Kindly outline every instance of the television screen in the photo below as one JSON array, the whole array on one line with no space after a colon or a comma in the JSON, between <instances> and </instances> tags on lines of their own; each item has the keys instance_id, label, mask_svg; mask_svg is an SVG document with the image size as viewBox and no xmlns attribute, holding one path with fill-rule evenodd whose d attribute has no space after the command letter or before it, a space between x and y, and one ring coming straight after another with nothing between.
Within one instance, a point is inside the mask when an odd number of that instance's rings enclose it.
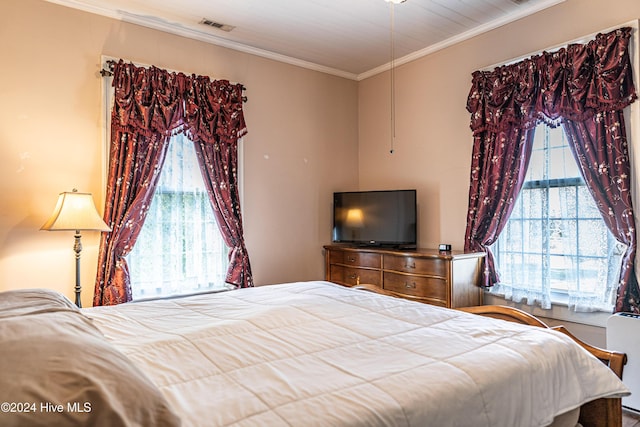
<instances>
[{"instance_id":1,"label":"television screen","mask_svg":"<svg viewBox=\"0 0 640 427\"><path fill-rule=\"evenodd\" d=\"M416 226L416 190L393 190L385 191L334 192L334 206L333 242L340 243L350 243L358 245L387 246L409 248L415 248L417 243Z\"/></svg>"}]
</instances>

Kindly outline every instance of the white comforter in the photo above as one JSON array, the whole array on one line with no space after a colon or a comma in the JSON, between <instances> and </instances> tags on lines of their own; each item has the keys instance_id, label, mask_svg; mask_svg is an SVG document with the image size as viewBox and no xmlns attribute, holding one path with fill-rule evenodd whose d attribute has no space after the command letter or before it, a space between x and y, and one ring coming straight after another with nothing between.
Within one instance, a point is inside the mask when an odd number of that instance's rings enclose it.
<instances>
[{"instance_id":1,"label":"white comforter","mask_svg":"<svg viewBox=\"0 0 640 427\"><path fill-rule=\"evenodd\" d=\"M105 335L153 380L187 426L459 426L488 427L547 426L555 416L601 396L618 396L628 391L610 370L562 334L540 328L524 326L320 282L308 282L258 287L193 297L82 309Z\"/></svg>"}]
</instances>

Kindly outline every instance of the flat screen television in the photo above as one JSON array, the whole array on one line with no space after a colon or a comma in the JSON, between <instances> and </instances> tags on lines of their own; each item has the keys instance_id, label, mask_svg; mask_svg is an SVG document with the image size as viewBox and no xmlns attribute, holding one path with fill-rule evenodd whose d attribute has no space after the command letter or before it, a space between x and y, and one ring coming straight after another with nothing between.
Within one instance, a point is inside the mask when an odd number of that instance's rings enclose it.
<instances>
[{"instance_id":1,"label":"flat screen television","mask_svg":"<svg viewBox=\"0 0 640 427\"><path fill-rule=\"evenodd\" d=\"M416 190L392 190L388 191L373 191L339 192L334 193L333 208L333 243L347 243L362 246L377 246L407 248L415 248L417 243L416 218Z\"/></svg>"}]
</instances>

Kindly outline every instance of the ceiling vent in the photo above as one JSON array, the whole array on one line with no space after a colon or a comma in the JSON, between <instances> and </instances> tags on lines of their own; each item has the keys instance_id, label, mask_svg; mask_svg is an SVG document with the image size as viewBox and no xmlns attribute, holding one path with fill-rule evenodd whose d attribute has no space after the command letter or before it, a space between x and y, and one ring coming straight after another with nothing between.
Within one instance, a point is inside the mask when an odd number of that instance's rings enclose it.
<instances>
[{"instance_id":1,"label":"ceiling vent","mask_svg":"<svg viewBox=\"0 0 640 427\"><path fill-rule=\"evenodd\" d=\"M200 24L208 26L217 29L227 32L233 31L232 30L236 27L230 25L219 23L206 18L203 18L200 22Z\"/></svg>"}]
</instances>

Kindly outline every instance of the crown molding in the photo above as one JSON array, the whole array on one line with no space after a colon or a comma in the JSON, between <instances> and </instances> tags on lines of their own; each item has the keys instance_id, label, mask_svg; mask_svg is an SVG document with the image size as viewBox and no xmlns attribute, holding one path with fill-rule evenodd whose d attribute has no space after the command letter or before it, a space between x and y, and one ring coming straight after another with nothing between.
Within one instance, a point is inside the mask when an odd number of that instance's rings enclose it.
<instances>
[{"instance_id":1,"label":"crown molding","mask_svg":"<svg viewBox=\"0 0 640 427\"><path fill-rule=\"evenodd\" d=\"M197 40L264 58L347 79L359 81L387 71L391 68L391 62L382 65L365 72L357 74L333 68L302 60L285 55L239 43L177 23L173 23L146 15L135 14L120 10L87 4L83 1L71 0L45 0L45 1L122 21ZM484 33L505 25L563 2L567 0L546 0L526 8L518 12L490 22L463 33L404 56L394 61L395 68Z\"/></svg>"},{"instance_id":2,"label":"crown molding","mask_svg":"<svg viewBox=\"0 0 640 427\"><path fill-rule=\"evenodd\" d=\"M172 23L149 16L130 13L125 11L95 6L73 0L44 0L48 2L72 8L126 22L208 43L272 60L352 80L357 80L357 74L325 66L243 44L223 38L176 23Z\"/></svg>"},{"instance_id":3,"label":"crown molding","mask_svg":"<svg viewBox=\"0 0 640 427\"><path fill-rule=\"evenodd\" d=\"M518 13L509 15L474 28L473 29L447 39L397 59L394 62L395 67L408 63L451 46L467 40L538 12L566 1L567 0L548 0L524 9ZM389 70L391 67L391 61L380 66L357 75L356 80L360 81Z\"/></svg>"}]
</instances>

